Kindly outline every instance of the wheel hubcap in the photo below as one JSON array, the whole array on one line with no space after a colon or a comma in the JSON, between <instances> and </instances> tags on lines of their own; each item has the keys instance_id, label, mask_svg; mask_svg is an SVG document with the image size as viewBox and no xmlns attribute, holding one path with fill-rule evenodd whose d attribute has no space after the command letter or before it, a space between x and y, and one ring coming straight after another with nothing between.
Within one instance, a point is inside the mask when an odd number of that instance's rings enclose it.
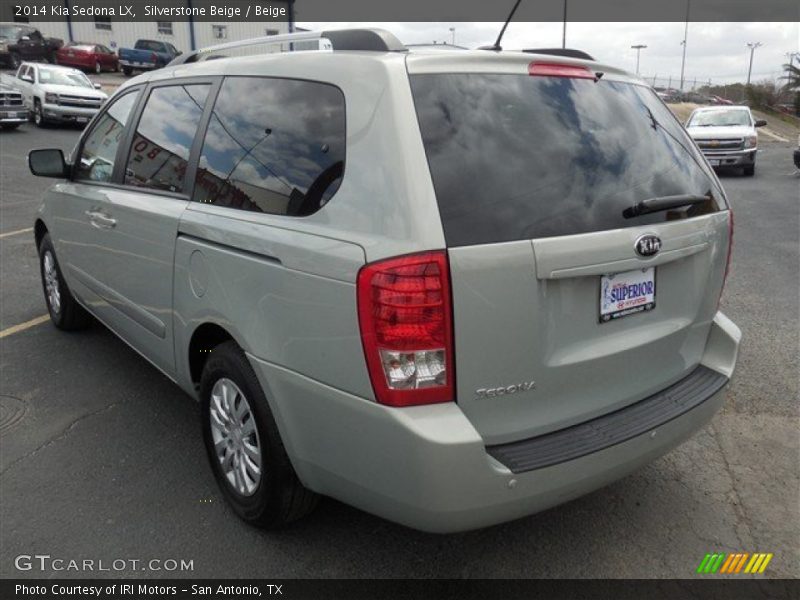
<instances>
[{"instance_id":1,"label":"wheel hubcap","mask_svg":"<svg viewBox=\"0 0 800 600\"><path fill-rule=\"evenodd\" d=\"M55 264L55 259L49 250L45 252L43 261L45 286L48 302L54 313L60 313L60 290L58 276Z\"/></svg>"},{"instance_id":2,"label":"wheel hubcap","mask_svg":"<svg viewBox=\"0 0 800 600\"><path fill-rule=\"evenodd\" d=\"M237 385L231 379L221 378L215 383L211 393L210 414L211 433L215 451L225 476L234 489L242 496L250 496L255 493L261 480L262 460L260 442L253 414L245 396Z\"/></svg>"}]
</instances>

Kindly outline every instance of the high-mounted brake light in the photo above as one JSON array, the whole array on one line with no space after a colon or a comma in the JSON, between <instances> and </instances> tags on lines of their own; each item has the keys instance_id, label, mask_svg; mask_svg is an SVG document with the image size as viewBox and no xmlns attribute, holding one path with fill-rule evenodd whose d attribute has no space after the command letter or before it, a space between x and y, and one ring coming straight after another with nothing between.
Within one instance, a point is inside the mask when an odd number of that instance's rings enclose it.
<instances>
[{"instance_id":1,"label":"high-mounted brake light","mask_svg":"<svg viewBox=\"0 0 800 600\"><path fill-rule=\"evenodd\" d=\"M366 265L359 272L357 282L358 316L368 370L376 398L380 403L397 407L454 401L454 361L451 298L448 261L445 251L436 251L393 258Z\"/></svg>"},{"instance_id":2,"label":"high-mounted brake light","mask_svg":"<svg viewBox=\"0 0 800 600\"><path fill-rule=\"evenodd\" d=\"M582 66L549 63L531 62L528 66L528 73L532 76L544 76L591 79L596 79L596 75L589 68Z\"/></svg>"}]
</instances>

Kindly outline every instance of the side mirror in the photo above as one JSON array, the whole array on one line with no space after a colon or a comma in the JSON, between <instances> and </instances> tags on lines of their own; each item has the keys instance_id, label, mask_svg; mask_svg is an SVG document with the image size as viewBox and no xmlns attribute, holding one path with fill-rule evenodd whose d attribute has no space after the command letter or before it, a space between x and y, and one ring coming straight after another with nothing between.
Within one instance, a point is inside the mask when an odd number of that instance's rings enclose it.
<instances>
[{"instance_id":1,"label":"side mirror","mask_svg":"<svg viewBox=\"0 0 800 600\"><path fill-rule=\"evenodd\" d=\"M100 90L102 89L102 85L99 83L94 83L94 88L98 90Z\"/></svg>"},{"instance_id":2,"label":"side mirror","mask_svg":"<svg viewBox=\"0 0 800 600\"><path fill-rule=\"evenodd\" d=\"M58 178L66 178L68 175L68 167L64 158L63 153L60 149L41 149L30 151L28 155L28 162L31 173L36 176Z\"/></svg>"},{"instance_id":3,"label":"side mirror","mask_svg":"<svg viewBox=\"0 0 800 600\"><path fill-rule=\"evenodd\" d=\"M767 125L767 121L762 119L763 120L756 120L754 124L755 127L762 127Z\"/></svg>"}]
</instances>

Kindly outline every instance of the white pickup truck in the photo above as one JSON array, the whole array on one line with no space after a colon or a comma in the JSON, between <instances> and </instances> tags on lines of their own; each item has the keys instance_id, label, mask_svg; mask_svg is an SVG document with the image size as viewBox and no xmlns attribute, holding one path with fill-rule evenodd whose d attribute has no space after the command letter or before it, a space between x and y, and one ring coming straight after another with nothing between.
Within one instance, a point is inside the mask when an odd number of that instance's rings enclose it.
<instances>
[{"instance_id":1,"label":"white pickup truck","mask_svg":"<svg viewBox=\"0 0 800 600\"><path fill-rule=\"evenodd\" d=\"M741 167L745 176L753 176L755 172L758 138L756 129L767 124L765 120L755 120L748 106L712 106L698 108L693 111L686 124L686 129L712 167Z\"/></svg>"},{"instance_id":2,"label":"white pickup truck","mask_svg":"<svg viewBox=\"0 0 800 600\"><path fill-rule=\"evenodd\" d=\"M94 84L79 70L67 67L46 64L23 62L14 75L0 75L1 82L22 92L23 104L31 111L36 126L43 127L49 123L72 123L84 125L95 115L108 98L107 94L99 89L99 84Z\"/></svg>"}]
</instances>

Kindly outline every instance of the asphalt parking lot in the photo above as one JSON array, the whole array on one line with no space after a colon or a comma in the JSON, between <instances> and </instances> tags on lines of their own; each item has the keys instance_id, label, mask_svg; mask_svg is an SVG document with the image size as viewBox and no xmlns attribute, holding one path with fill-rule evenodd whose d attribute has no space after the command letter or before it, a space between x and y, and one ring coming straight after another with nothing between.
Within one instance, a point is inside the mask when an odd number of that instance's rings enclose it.
<instances>
[{"instance_id":1,"label":"asphalt parking lot","mask_svg":"<svg viewBox=\"0 0 800 600\"><path fill-rule=\"evenodd\" d=\"M446 536L425 534L396 525L327 499L311 517L280 533L267 533L245 526L224 503L206 463L196 403L100 325L75 335L59 332L47 322L31 228L39 197L51 182L28 174L26 151L40 147L72 148L80 131L73 129L36 129L29 125L0 135L0 400L0 577L85 576L93 573L16 571L13 558L21 554L44 554L67 559L193 560L192 572L124 571L93 575L298 578L311 577L578 577L691 578L706 552L774 552L766 577L800 577L800 393L798 382L800 259L800 178L792 173L791 144L773 143L762 146L755 179L732 173L721 176L736 214L734 260L721 307L744 331L737 373L727 392L727 404L706 429L677 449L632 476L585 497L525 519L474 532Z\"/></svg>"}]
</instances>

